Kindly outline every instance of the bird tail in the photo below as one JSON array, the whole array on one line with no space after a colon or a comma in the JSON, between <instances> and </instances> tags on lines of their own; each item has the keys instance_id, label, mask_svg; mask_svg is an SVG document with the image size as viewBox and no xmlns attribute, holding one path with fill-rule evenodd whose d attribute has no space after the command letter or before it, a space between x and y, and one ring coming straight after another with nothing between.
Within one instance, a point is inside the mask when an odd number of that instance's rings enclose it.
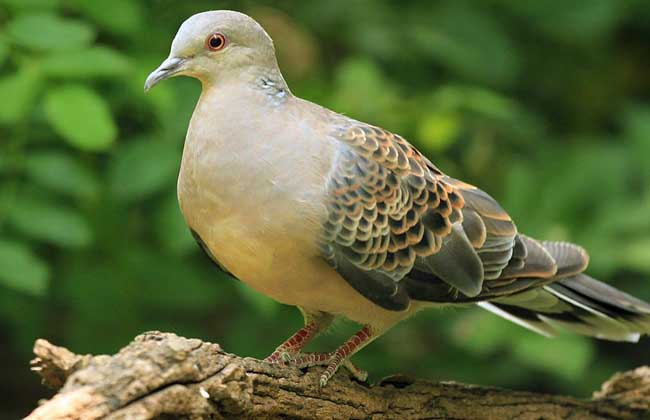
<instances>
[{"instance_id":1,"label":"bird tail","mask_svg":"<svg viewBox=\"0 0 650 420\"><path fill-rule=\"evenodd\" d=\"M612 341L638 341L641 335L650 335L650 304L622 292L583 273L578 273L567 276L544 286L486 302L477 303L480 307L545 336L555 336L557 327L562 327L576 333ZM558 272L562 270L561 258L557 258L558 262ZM553 247L545 243L545 247L553 254ZM564 258L567 262L572 259Z\"/></svg>"}]
</instances>

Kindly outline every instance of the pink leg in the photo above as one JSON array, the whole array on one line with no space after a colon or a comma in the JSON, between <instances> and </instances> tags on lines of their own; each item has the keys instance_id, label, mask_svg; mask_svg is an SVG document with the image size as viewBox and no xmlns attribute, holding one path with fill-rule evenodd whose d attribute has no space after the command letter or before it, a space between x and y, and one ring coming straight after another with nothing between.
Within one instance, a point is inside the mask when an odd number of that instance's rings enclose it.
<instances>
[{"instance_id":1,"label":"pink leg","mask_svg":"<svg viewBox=\"0 0 650 420\"><path fill-rule=\"evenodd\" d=\"M366 380L367 374L356 367L350 362L347 359L366 345L375 337L369 326L365 326L336 350L330 353L308 353L298 355L287 362L289 365L300 368L323 365L327 366L320 378L320 385L325 386L331 377L334 375L342 364L358 379L362 381Z\"/></svg>"},{"instance_id":2,"label":"pink leg","mask_svg":"<svg viewBox=\"0 0 650 420\"><path fill-rule=\"evenodd\" d=\"M324 387L330 379L347 359L366 345L375 337L369 326L366 325L335 351L332 355L328 365L320 378L320 386ZM354 374L354 369L350 371Z\"/></svg>"},{"instance_id":3,"label":"pink leg","mask_svg":"<svg viewBox=\"0 0 650 420\"><path fill-rule=\"evenodd\" d=\"M294 354L300 351L300 350L320 331L315 321L311 321L295 333L279 346L278 346L274 352L265 359L266 362L273 363L277 363L283 361L282 357L285 353Z\"/></svg>"},{"instance_id":4,"label":"pink leg","mask_svg":"<svg viewBox=\"0 0 650 420\"><path fill-rule=\"evenodd\" d=\"M278 346L274 352L265 359L266 362L273 363L285 362L286 357L297 353L308 344L308 342L323 331L330 326L333 320L333 316L321 313L315 314L305 314L305 326L299 330L279 346Z\"/></svg>"}]
</instances>

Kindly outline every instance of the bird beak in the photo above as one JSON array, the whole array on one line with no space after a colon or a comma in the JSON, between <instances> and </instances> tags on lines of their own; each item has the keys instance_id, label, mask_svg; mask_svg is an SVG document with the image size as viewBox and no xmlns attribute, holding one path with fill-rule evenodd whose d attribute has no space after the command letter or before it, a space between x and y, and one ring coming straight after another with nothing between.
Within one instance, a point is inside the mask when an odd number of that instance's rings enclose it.
<instances>
[{"instance_id":1,"label":"bird beak","mask_svg":"<svg viewBox=\"0 0 650 420\"><path fill-rule=\"evenodd\" d=\"M145 93L153 87L161 81L178 74L184 69L185 59L170 56L160 64L160 66L149 75L146 80L144 86Z\"/></svg>"}]
</instances>

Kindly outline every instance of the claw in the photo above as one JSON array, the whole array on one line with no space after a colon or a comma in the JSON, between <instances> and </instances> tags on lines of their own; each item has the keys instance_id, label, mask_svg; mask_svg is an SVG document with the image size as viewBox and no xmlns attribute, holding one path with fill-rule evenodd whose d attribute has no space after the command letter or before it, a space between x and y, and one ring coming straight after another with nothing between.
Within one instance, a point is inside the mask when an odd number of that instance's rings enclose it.
<instances>
[{"instance_id":1,"label":"claw","mask_svg":"<svg viewBox=\"0 0 650 420\"><path fill-rule=\"evenodd\" d=\"M319 385L322 388L326 386L329 380L329 379L328 375L324 374L322 374L320 378Z\"/></svg>"},{"instance_id":2,"label":"claw","mask_svg":"<svg viewBox=\"0 0 650 420\"><path fill-rule=\"evenodd\" d=\"M368 379L368 374L367 372L356 367L350 360L346 359L341 362L336 363L334 355L329 362L328 366L320 377L319 383L320 387L326 386L328 382L334 375L338 369L339 366L345 367L354 379L360 382L364 382ZM337 366L333 369L331 367L333 366Z\"/></svg>"},{"instance_id":3,"label":"claw","mask_svg":"<svg viewBox=\"0 0 650 420\"><path fill-rule=\"evenodd\" d=\"M343 365L350 373L355 379L361 382L366 382L368 378L368 372L364 370L360 369L351 362L350 360L346 359L343 363Z\"/></svg>"},{"instance_id":4,"label":"claw","mask_svg":"<svg viewBox=\"0 0 650 420\"><path fill-rule=\"evenodd\" d=\"M285 352L281 352L280 355L279 359L283 362L288 364L294 359L294 355L287 351L283 351ZM301 353L297 353L295 354L299 354Z\"/></svg>"},{"instance_id":5,"label":"claw","mask_svg":"<svg viewBox=\"0 0 650 420\"><path fill-rule=\"evenodd\" d=\"M347 359L351 356L373 338L373 332L368 325L364 327L335 351L330 353L300 353L301 346L292 345L292 339L277 348L275 352L265 360L270 363L294 367L300 369L315 366L326 366L319 380L320 387L324 387L342 365L349 371L353 378L361 382L365 382L368 377L367 372L359 369Z\"/></svg>"}]
</instances>

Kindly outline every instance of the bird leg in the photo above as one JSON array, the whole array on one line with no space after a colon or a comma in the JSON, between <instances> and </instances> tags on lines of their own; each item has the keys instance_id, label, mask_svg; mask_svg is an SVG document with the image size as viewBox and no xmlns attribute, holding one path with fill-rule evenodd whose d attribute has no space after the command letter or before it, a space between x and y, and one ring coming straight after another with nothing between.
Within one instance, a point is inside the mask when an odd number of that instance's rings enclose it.
<instances>
[{"instance_id":1,"label":"bird leg","mask_svg":"<svg viewBox=\"0 0 650 420\"><path fill-rule=\"evenodd\" d=\"M299 354L284 363L288 365L300 368L315 366L326 366L326 367L320 378L320 386L325 386L329 380L336 372L340 366L345 366L356 379L364 382L367 378L367 373L359 369L347 359L374 339L377 335L373 333L370 327L366 325L348 340L333 352L327 353L309 353Z\"/></svg>"},{"instance_id":2,"label":"bird leg","mask_svg":"<svg viewBox=\"0 0 650 420\"><path fill-rule=\"evenodd\" d=\"M324 330L331 324L333 317L329 315L322 314L317 316L306 316L306 321L305 325L275 349L273 353L263 360L267 363L274 363L286 362L290 360L292 355L299 353L301 349L305 347L311 339L312 339Z\"/></svg>"},{"instance_id":3,"label":"bird leg","mask_svg":"<svg viewBox=\"0 0 650 420\"><path fill-rule=\"evenodd\" d=\"M308 323L300 329L275 349L273 353L263 360L269 363L277 363L283 361L287 358L286 355L294 354L298 352L316 335L318 329L316 323L312 321Z\"/></svg>"},{"instance_id":4,"label":"bird leg","mask_svg":"<svg viewBox=\"0 0 650 420\"><path fill-rule=\"evenodd\" d=\"M369 325L366 325L338 348L334 352L326 368L320 378L320 386L324 387L330 379L344 362L355 353L362 349L366 345L375 337ZM355 366L354 369L349 371L354 374L358 370Z\"/></svg>"}]
</instances>

